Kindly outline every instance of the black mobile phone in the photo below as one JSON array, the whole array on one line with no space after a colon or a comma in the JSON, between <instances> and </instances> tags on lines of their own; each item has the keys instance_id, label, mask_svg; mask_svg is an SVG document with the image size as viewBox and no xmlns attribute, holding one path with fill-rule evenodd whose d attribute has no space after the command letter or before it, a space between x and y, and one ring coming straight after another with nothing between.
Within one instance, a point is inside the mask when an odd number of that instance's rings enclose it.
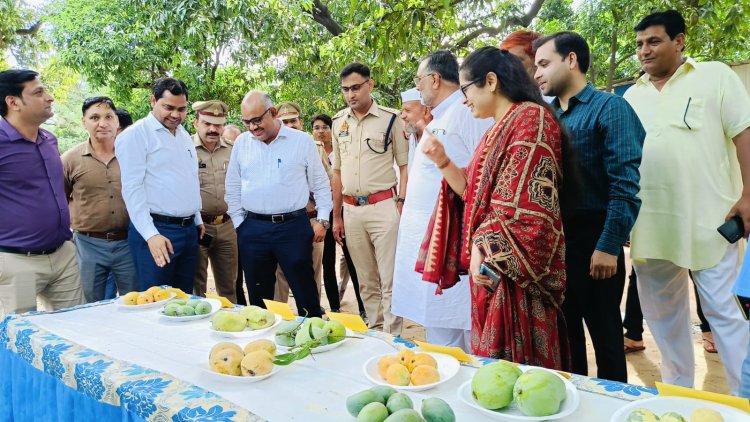
<instances>
[{"instance_id":1,"label":"black mobile phone","mask_svg":"<svg viewBox=\"0 0 750 422\"><path fill-rule=\"evenodd\" d=\"M214 238L213 236L208 234L204 234L203 238L199 238L199 245L206 247L210 247L211 244Z\"/></svg>"},{"instance_id":2,"label":"black mobile phone","mask_svg":"<svg viewBox=\"0 0 750 422\"><path fill-rule=\"evenodd\" d=\"M493 292L496 290L500 280L500 275L493 269L487 265L483 263L480 267L480 274L485 275L489 278L492 283L492 287L484 286L489 292Z\"/></svg>"},{"instance_id":3,"label":"black mobile phone","mask_svg":"<svg viewBox=\"0 0 750 422\"><path fill-rule=\"evenodd\" d=\"M737 304L742 312L742 314L745 320L750 320L750 298L735 295L735 299Z\"/></svg>"},{"instance_id":4,"label":"black mobile phone","mask_svg":"<svg viewBox=\"0 0 750 422\"><path fill-rule=\"evenodd\" d=\"M744 225L742 219L738 216L734 217L717 228L717 230L728 242L733 244L743 237L745 232Z\"/></svg>"}]
</instances>

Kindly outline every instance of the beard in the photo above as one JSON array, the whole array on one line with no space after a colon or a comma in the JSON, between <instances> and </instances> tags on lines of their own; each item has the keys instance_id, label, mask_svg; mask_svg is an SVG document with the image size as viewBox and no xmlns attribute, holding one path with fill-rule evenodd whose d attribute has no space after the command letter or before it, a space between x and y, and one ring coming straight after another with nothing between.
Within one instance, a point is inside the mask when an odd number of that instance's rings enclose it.
<instances>
[{"instance_id":1,"label":"beard","mask_svg":"<svg viewBox=\"0 0 750 422\"><path fill-rule=\"evenodd\" d=\"M412 135L416 135L417 134L419 130L415 125L410 123L406 123L405 127L405 131L410 134Z\"/></svg>"}]
</instances>

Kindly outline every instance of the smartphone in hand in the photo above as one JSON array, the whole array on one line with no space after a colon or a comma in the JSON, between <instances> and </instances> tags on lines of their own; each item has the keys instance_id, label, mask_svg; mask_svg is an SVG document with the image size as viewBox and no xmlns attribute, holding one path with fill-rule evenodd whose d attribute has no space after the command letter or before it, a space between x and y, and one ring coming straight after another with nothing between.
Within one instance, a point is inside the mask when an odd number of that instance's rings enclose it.
<instances>
[{"instance_id":1,"label":"smartphone in hand","mask_svg":"<svg viewBox=\"0 0 750 422\"><path fill-rule=\"evenodd\" d=\"M742 314L745 320L750 320L750 298L735 295L735 299L737 304L742 312Z\"/></svg>"},{"instance_id":2,"label":"smartphone in hand","mask_svg":"<svg viewBox=\"0 0 750 422\"><path fill-rule=\"evenodd\" d=\"M496 290L500 280L500 276L498 272L497 272L489 266L484 263L480 267L480 274L484 275L488 277L493 284L490 286L483 286L491 293Z\"/></svg>"},{"instance_id":3,"label":"smartphone in hand","mask_svg":"<svg viewBox=\"0 0 750 422\"><path fill-rule=\"evenodd\" d=\"M745 233L743 221L739 215L734 217L717 228L717 230L728 242L733 244L743 237Z\"/></svg>"}]
</instances>

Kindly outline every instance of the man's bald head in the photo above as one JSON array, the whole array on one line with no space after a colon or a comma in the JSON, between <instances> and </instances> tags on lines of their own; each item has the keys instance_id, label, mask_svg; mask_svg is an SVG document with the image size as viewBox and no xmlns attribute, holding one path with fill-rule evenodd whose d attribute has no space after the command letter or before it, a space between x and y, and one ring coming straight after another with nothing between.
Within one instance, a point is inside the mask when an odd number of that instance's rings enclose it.
<instances>
[{"instance_id":1,"label":"man's bald head","mask_svg":"<svg viewBox=\"0 0 750 422\"><path fill-rule=\"evenodd\" d=\"M281 124L276 118L277 111L268 93L256 90L247 93L243 99L241 105L241 115L243 123L248 130L258 139L268 143L277 137Z\"/></svg>"}]
</instances>

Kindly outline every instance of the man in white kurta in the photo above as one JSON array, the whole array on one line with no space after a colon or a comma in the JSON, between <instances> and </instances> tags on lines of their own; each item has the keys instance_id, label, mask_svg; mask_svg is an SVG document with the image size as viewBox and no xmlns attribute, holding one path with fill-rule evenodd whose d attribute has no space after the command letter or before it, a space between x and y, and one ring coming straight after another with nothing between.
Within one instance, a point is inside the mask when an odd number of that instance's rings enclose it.
<instances>
[{"instance_id":1,"label":"man in white kurta","mask_svg":"<svg viewBox=\"0 0 750 422\"><path fill-rule=\"evenodd\" d=\"M420 148L416 148L413 161L409 168L406 198L401 217L397 244L393 291L392 312L396 315L415 321L425 327L427 341L434 344L460 347L466 351L470 351L471 301L468 276L464 276L454 287L443 290L441 295L436 295L437 284L423 281L422 274L415 271L417 257L441 187L442 175L436 165L424 155ZM462 102L463 98L458 83L458 64L454 56L446 51L438 51L431 54L420 63L415 80L424 104L432 108L433 121L425 128L444 144L448 157L460 167L466 167L486 130L492 125L492 119L475 119L468 108Z\"/></svg>"},{"instance_id":2,"label":"man in white kurta","mask_svg":"<svg viewBox=\"0 0 750 422\"><path fill-rule=\"evenodd\" d=\"M685 22L676 11L668 11L646 16L637 27L637 54L645 73L624 95L638 115L647 133L640 170L642 206L631 235L631 254L638 280L639 295L644 316L662 355L661 374L665 383L693 387L695 365L690 328L688 270L695 283L703 311L711 326L719 355L724 364L730 391L738 394L740 371L750 337L747 326L734 302L731 289L739 270L739 249L737 244L730 245L715 230L726 218L737 214L745 219L746 230L750 229L750 100L736 74L723 64L715 62L700 63L681 57L685 41Z\"/></svg>"}]
</instances>

